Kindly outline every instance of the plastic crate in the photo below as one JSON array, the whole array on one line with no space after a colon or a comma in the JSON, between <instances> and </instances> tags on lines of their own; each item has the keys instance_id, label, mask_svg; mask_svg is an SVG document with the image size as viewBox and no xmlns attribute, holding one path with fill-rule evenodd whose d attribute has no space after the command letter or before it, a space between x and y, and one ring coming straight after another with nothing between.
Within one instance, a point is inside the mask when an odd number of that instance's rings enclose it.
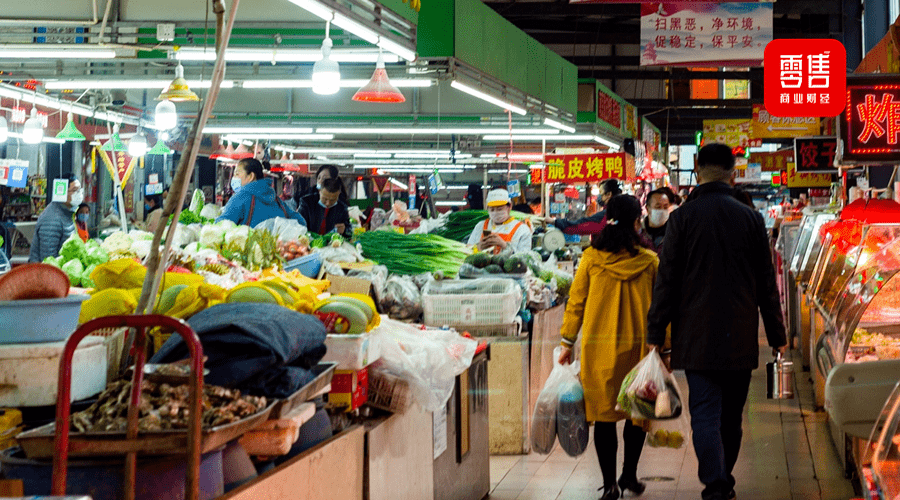
<instances>
[{"instance_id":1,"label":"plastic crate","mask_svg":"<svg viewBox=\"0 0 900 500\"><path fill-rule=\"evenodd\" d=\"M286 263L284 267L285 271L289 272L296 269L300 271L305 276L312 278L316 278L318 275L322 265L322 262L320 254L316 252L300 258L292 260Z\"/></svg>"},{"instance_id":2,"label":"plastic crate","mask_svg":"<svg viewBox=\"0 0 900 500\"><path fill-rule=\"evenodd\" d=\"M481 326L513 324L523 302L522 290L515 280L498 278L484 278L473 280L446 280L429 282L422 293L424 324L439 327L446 325Z\"/></svg>"},{"instance_id":3,"label":"plastic crate","mask_svg":"<svg viewBox=\"0 0 900 500\"><path fill-rule=\"evenodd\" d=\"M521 335L522 331L522 325L521 318L517 317L515 323L494 325L447 325L451 328L455 328L459 333L467 332L474 337L517 337Z\"/></svg>"}]
</instances>

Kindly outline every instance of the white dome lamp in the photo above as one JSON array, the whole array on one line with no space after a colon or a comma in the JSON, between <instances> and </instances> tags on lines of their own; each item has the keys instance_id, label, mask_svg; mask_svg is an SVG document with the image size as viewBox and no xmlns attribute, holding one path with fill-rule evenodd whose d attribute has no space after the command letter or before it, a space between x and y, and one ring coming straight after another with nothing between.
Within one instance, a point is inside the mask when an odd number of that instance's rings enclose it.
<instances>
[{"instance_id":1,"label":"white dome lamp","mask_svg":"<svg viewBox=\"0 0 900 500\"><path fill-rule=\"evenodd\" d=\"M37 116L36 108L32 107L30 117L24 124L22 133L24 142L27 144L39 144L43 139L44 134L43 129L43 125L41 121Z\"/></svg>"},{"instance_id":2,"label":"white dome lamp","mask_svg":"<svg viewBox=\"0 0 900 500\"><path fill-rule=\"evenodd\" d=\"M129 141L128 146L128 154L132 157L140 157L146 154L149 146L146 138L139 128L137 132Z\"/></svg>"},{"instance_id":3,"label":"white dome lamp","mask_svg":"<svg viewBox=\"0 0 900 500\"><path fill-rule=\"evenodd\" d=\"M8 139L8 124L6 118L0 115L0 143L5 143Z\"/></svg>"},{"instance_id":4,"label":"white dome lamp","mask_svg":"<svg viewBox=\"0 0 900 500\"><path fill-rule=\"evenodd\" d=\"M326 25L326 36L322 45L322 58L314 64L312 75L312 89L316 94L325 95L331 95L337 93L340 87L340 73L338 63L330 58L331 49L333 45L330 35L330 20Z\"/></svg>"},{"instance_id":5,"label":"white dome lamp","mask_svg":"<svg viewBox=\"0 0 900 500\"><path fill-rule=\"evenodd\" d=\"M155 106L155 124L158 129L163 130L169 130L175 128L178 120L176 107L174 103L168 100L162 100Z\"/></svg>"}]
</instances>

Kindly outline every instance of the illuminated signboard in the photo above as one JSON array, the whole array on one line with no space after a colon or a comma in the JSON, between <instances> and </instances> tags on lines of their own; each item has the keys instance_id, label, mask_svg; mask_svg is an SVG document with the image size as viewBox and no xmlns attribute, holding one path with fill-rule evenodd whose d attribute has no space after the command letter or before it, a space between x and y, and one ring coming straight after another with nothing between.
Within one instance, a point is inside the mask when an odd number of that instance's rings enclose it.
<instances>
[{"instance_id":1,"label":"illuminated signboard","mask_svg":"<svg viewBox=\"0 0 900 500\"><path fill-rule=\"evenodd\" d=\"M795 138L795 164L797 172L835 172L834 160L836 153L836 139L828 137L816 137L812 138Z\"/></svg>"},{"instance_id":2,"label":"illuminated signboard","mask_svg":"<svg viewBox=\"0 0 900 500\"><path fill-rule=\"evenodd\" d=\"M596 182L607 179L619 179L623 180L633 178L635 171L634 158L630 155L623 153L607 154L553 155L547 155L546 180L551 183L573 183Z\"/></svg>"},{"instance_id":3,"label":"illuminated signboard","mask_svg":"<svg viewBox=\"0 0 900 500\"><path fill-rule=\"evenodd\" d=\"M895 75L867 75L862 77L848 76L846 95L847 103L845 111L841 114L840 135L843 142L843 160L856 163L892 161L900 160L900 79Z\"/></svg>"}]
</instances>

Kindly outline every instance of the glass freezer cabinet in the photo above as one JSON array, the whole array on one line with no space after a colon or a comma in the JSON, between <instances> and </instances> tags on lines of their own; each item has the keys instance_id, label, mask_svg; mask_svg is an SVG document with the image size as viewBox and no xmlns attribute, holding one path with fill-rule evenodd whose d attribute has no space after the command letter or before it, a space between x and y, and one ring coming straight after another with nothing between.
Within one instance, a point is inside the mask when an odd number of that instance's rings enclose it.
<instances>
[{"instance_id":1,"label":"glass freezer cabinet","mask_svg":"<svg viewBox=\"0 0 900 500\"><path fill-rule=\"evenodd\" d=\"M900 383L898 383L886 401L866 447L861 451L862 459L860 470L860 477L864 495L867 500L900 500Z\"/></svg>"}]
</instances>

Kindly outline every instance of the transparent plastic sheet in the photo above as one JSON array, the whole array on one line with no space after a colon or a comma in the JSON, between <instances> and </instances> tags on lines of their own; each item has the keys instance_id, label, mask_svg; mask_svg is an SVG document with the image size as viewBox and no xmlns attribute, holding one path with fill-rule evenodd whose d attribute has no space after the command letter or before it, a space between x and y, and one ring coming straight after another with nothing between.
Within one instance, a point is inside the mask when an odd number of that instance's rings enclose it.
<instances>
[{"instance_id":1,"label":"transparent plastic sheet","mask_svg":"<svg viewBox=\"0 0 900 500\"><path fill-rule=\"evenodd\" d=\"M286 242L298 240L300 236L307 234L307 228L294 219L290 219L279 217L266 220L258 224L254 229L259 230L266 230L276 238Z\"/></svg>"},{"instance_id":2,"label":"transparent plastic sheet","mask_svg":"<svg viewBox=\"0 0 900 500\"><path fill-rule=\"evenodd\" d=\"M469 280L446 280L429 282L423 289L423 294L428 295L458 295L481 294L497 294L520 293L521 290L518 284L513 279L495 278L480 278Z\"/></svg>"},{"instance_id":3,"label":"transparent plastic sheet","mask_svg":"<svg viewBox=\"0 0 900 500\"><path fill-rule=\"evenodd\" d=\"M580 369L580 364L576 362L570 365L561 365L558 361L562 348L558 346L554 349L553 355L554 365L537 399L532 417L531 435L532 439L532 449L537 453L546 455L552 451L557 435L557 411L561 392L570 384L573 371L576 375Z\"/></svg>"},{"instance_id":4,"label":"transparent plastic sheet","mask_svg":"<svg viewBox=\"0 0 900 500\"><path fill-rule=\"evenodd\" d=\"M651 447L660 448L681 449L691 437L691 428L685 412L681 412L683 413L677 418L665 420L652 420L648 421L646 445Z\"/></svg>"},{"instance_id":5,"label":"transparent plastic sheet","mask_svg":"<svg viewBox=\"0 0 900 500\"><path fill-rule=\"evenodd\" d=\"M667 371L659 353L654 349L646 356L626 375L617 398L617 409L629 414L636 419L675 419L681 415L682 405L675 378Z\"/></svg>"},{"instance_id":6,"label":"transparent plastic sheet","mask_svg":"<svg viewBox=\"0 0 900 500\"><path fill-rule=\"evenodd\" d=\"M386 280L383 293L380 302L383 311L388 314L391 318L403 320L415 320L422 316L423 311L421 294L418 287L411 277L405 276L392 275Z\"/></svg>"},{"instance_id":7,"label":"transparent plastic sheet","mask_svg":"<svg viewBox=\"0 0 900 500\"><path fill-rule=\"evenodd\" d=\"M384 294L384 290L389 273L386 267L382 265L378 265L369 270L348 270L346 275L350 277L354 277L371 281L375 292L376 300L380 303Z\"/></svg>"},{"instance_id":8,"label":"transparent plastic sheet","mask_svg":"<svg viewBox=\"0 0 900 500\"><path fill-rule=\"evenodd\" d=\"M378 362L378 367L404 379L410 384L413 398L425 411L438 411L448 403L455 386L455 377L461 374L471 365L477 346L477 341L461 337L456 331L435 329L420 330L408 324L383 317L381 325L377 329L378 334L373 336L373 341L380 342L382 357Z\"/></svg>"}]
</instances>

